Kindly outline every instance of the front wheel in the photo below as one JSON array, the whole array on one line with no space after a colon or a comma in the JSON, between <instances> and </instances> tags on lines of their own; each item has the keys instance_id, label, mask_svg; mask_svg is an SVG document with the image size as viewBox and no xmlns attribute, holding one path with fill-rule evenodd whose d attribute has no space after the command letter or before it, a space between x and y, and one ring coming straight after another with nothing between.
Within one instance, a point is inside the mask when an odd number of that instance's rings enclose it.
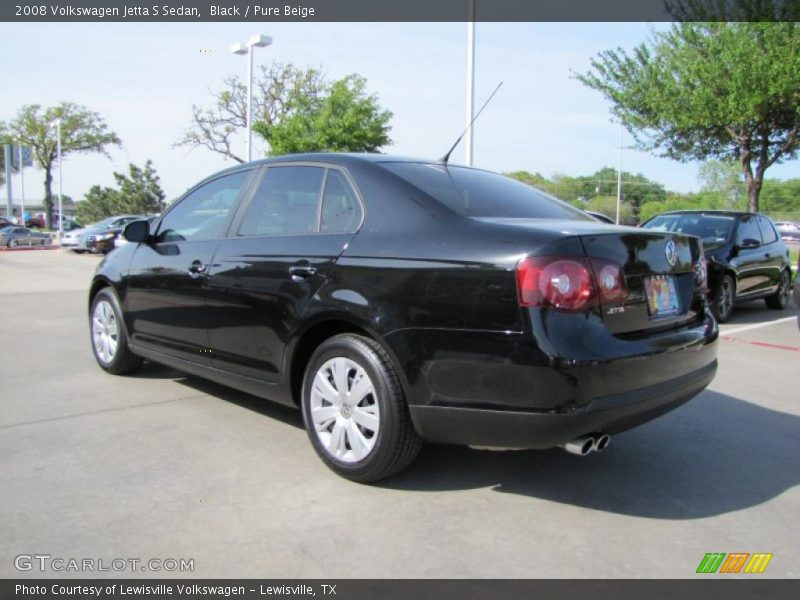
<instances>
[{"instance_id":1,"label":"front wheel","mask_svg":"<svg viewBox=\"0 0 800 600\"><path fill-rule=\"evenodd\" d=\"M789 270L784 270L781 275L781 276L778 288L774 294L764 299L768 308L776 310L783 310L788 306L791 293L791 280Z\"/></svg>"},{"instance_id":2,"label":"front wheel","mask_svg":"<svg viewBox=\"0 0 800 600\"><path fill-rule=\"evenodd\" d=\"M7 247L10 248L14 248L18 246L18 243L16 239L9 239L7 243Z\"/></svg>"},{"instance_id":3,"label":"front wheel","mask_svg":"<svg viewBox=\"0 0 800 600\"><path fill-rule=\"evenodd\" d=\"M714 316L718 322L723 323L729 320L733 310L735 295L735 291L733 279L728 275L723 275L720 278L714 290L712 301L712 309Z\"/></svg>"},{"instance_id":4,"label":"front wheel","mask_svg":"<svg viewBox=\"0 0 800 600\"><path fill-rule=\"evenodd\" d=\"M90 329L93 353L99 366L111 374L120 375L129 373L139 368L142 363L142 359L131 352L128 346L128 339L127 334L118 300L115 293L109 288L105 288L98 292L92 303Z\"/></svg>"},{"instance_id":5,"label":"front wheel","mask_svg":"<svg viewBox=\"0 0 800 600\"><path fill-rule=\"evenodd\" d=\"M324 463L336 473L348 479L364 483L372 482L392 476L409 466L418 453L422 443L412 424L402 388L396 371L385 351L373 340L359 335L343 334L332 337L322 343L312 356L306 369L302 391L302 408L304 422L313 447Z\"/></svg>"}]
</instances>

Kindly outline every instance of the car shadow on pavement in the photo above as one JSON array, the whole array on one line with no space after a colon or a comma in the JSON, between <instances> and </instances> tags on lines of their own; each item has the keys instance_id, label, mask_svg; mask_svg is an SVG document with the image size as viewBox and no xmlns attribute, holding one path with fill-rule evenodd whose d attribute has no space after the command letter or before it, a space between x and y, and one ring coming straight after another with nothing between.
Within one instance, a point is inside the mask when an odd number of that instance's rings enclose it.
<instances>
[{"instance_id":1,"label":"car shadow on pavement","mask_svg":"<svg viewBox=\"0 0 800 600\"><path fill-rule=\"evenodd\" d=\"M203 393L258 413L268 418L276 419L289 425L299 428L304 428L301 412L296 409L260 398L208 380L190 375L169 367L148 361L143 369L136 372L132 377L147 379L171 379L198 392Z\"/></svg>"},{"instance_id":2,"label":"car shadow on pavement","mask_svg":"<svg viewBox=\"0 0 800 600\"><path fill-rule=\"evenodd\" d=\"M800 417L768 409L727 395L706 391L685 406L655 421L615 437L607 451L585 457L574 456L558 449L542 451L493 451L441 445L427 445L409 470L379 485L388 489L423 491L448 491L489 487L498 492L516 494L603 511L648 518L669 519L698 519L740 510L766 502L800 483L800 461L796 458L800 433Z\"/></svg>"},{"instance_id":3,"label":"car shadow on pavement","mask_svg":"<svg viewBox=\"0 0 800 600\"><path fill-rule=\"evenodd\" d=\"M797 309L791 301L785 310L773 310L766 307L763 300L755 300L735 305L731 317L724 325L736 327L734 326L762 323L767 323L794 316L797 314Z\"/></svg>"}]
</instances>

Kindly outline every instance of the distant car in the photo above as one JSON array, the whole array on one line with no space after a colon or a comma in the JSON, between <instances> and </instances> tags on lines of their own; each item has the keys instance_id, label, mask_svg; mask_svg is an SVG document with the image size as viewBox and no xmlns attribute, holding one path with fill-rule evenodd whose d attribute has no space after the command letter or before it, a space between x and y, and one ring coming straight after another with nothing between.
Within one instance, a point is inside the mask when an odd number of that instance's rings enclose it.
<instances>
[{"instance_id":1,"label":"distant car","mask_svg":"<svg viewBox=\"0 0 800 600\"><path fill-rule=\"evenodd\" d=\"M89 251L94 253L101 252L107 252L113 249L113 240L128 223L145 218L141 215L121 215L107 218L89 227L68 232L62 236L61 247L80 253Z\"/></svg>"},{"instance_id":2,"label":"distant car","mask_svg":"<svg viewBox=\"0 0 800 600\"><path fill-rule=\"evenodd\" d=\"M5 217L0 216L0 228L4 228L10 226L12 226L16 224L11 220Z\"/></svg>"},{"instance_id":3,"label":"distant car","mask_svg":"<svg viewBox=\"0 0 800 600\"><path fill-rule=\"evenodd\" d=\"M9 248L14 248L19 246L50 245L53 239L47 234L32 231L27 228L16 226L8 226L0 229L0 246L5 246Z\"/></svg>"},{"instance_id":4,"label":"distant car","mask_svg":"<svg viewBox=\"0 0 800 600\"><path fill-rule=\"evenodd\" d=\"M800 223L788 221L779 221L774 223L777 230L781 237L786 241L800 241Z\"/></svg>"},{"instance_id":5,"label":"distant car","mask_svg":"<svg viewBox=\"0 0 800 600\"><path fill-rule=\"evenodd\" d=\"M793 296L794 304L798 312L797 320L798 322L798 329L800 329L800 259L799 257L796 274L797 273L795 281Z\"/></svg>"},{"instance_id":6,"label":"distant car","mask_svg":"<svg viewBox=\"0 0 800 600\"><path fill-rule=\"evenodd\" d=\"M614 219L611 218L603 213L598 212L594 211L584 211L589 215L602 222L610 224L616 224Z\"/></svg>"},{"instance_id":7,"label":"distant car","mask_svg":"<svg viewBox=\"0 0 800 600\"><path fill-rule=\"evenodd\" d=\"M641 227L651 230L695 235L703 240L713 312L719 323L729 320L736 302L759 299L765 299L767 306L772 309L782 310L788 305L791 293L791 269L788 249L779 236L771 220L764 215L727 211L675 211L656 216L644 223Z\"/></svg>"}]
</instances>

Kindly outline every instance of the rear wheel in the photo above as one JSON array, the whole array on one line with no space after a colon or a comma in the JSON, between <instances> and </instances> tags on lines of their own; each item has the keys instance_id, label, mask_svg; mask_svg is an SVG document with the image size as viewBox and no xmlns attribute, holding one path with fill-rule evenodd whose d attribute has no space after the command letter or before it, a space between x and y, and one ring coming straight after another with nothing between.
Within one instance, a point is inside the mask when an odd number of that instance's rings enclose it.
<instances>
[{"instance_id":1,"label":"rear wheel","mask_svg":"<svg viewBox=\"0 0 800 600\"><path fill-rule=\"evenodd\" d=\"M103 288L94 298L91 309L91 324L90 329L93 353L99 366L111 374L120 375L129 373L139 368L144 360L130 352L128 345L128 339L122 314L116 294L109 288Z\"/></svg>"},{"instance_id":2,"label":"rear wheel","mask_svg":"<svg viewBox=\"0 0 800 600\"><path fill-rule=\"evenodd\" d=\"M712 298L712 310L717 321L721 323L728 321L732 313L735 296L735 289L733 280L731 276L726 274L720 278L714 290Z\"/></svg>"},{"instance_id":3,"label":"rear wheel","mask_svg":"<svg viewBox=\"0 0 800 600\"><path fill-rule=\"evenodd\" d=\"M789 270L784 270L782 273L777 291L771 296L765 298L765 302L768 307L775 310L783 310L788 306L791 293L791 280Z\"/></svg>"},{"instance_id":4,"label":"rear wheel","mask_svg":"<svg viewBox=\"0 0 800 600\"><path fill-rule=\"evenodd\" d=\"M372 482L394 475L409 466L419 452L421 441L412 424L402 388L391 360L379 344L368 338L351 334L343 334L332 337L321 344L311 357L305 373L302 394L302 405L304 422L313 447L325 464L339 475L357 482Z\"/></svg>"}]
</instances>

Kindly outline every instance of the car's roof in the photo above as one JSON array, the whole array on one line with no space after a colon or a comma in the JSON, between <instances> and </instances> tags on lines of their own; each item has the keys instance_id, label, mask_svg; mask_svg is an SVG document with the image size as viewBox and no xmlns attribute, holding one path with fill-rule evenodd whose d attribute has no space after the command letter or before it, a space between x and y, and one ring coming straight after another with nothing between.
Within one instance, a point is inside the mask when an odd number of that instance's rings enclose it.
<instances>
[{"instance_id":1,"label":"car's roof","mask_svg":"<svg viewBox=\"0 0 800 600\"><path fill-rule=\"evenodd\" d=\"M698 209L689 209L685 210L668 211L656 216L679 214L696 214L700 215L705 214L727 216L745 216L755 214L743 211L723 210L712 209L714 210Z\"/></svg>"}]
</instances>

